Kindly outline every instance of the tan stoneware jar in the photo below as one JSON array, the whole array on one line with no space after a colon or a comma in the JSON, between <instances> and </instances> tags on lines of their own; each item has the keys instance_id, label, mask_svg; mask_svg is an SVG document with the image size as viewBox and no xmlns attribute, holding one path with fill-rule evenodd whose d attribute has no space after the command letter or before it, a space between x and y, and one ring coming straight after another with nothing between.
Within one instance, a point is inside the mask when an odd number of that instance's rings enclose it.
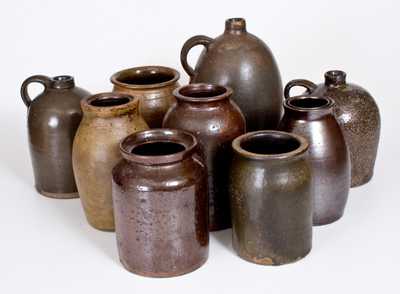
<instances>
[{"instance_id":1,"label":"tan stoneware jar","mask_svg":"<svg viewBox=\"0 0 400 294\"><path fill-rule=\"evenodd\" d=\"M244 116L236 104L230 99L233 92L231 88L223 86L210 84L200 84L192 84L176 89L174 93L177 99L177 103L171 107L165 117L163 126L167 128L174 128L189 131L196 135L199 142L200 153L205 162L207 168L208 176L209 211L210 217L209 224L212 231L225 229L231 227L228 185L229 169L229 165L231 161L232 153L231 141L245 132L246 126Z\"/></svg>"},{"instance_id":2,"label":"tan stoneware jar","mask_svg":"<svg viewBox=\"0 0 400 294\"><path fill-rule=\"evenodd\" d=\"M197 140L193 135L186 131L167 129L153 129L136 133L125 138L121 143L120 147L123 158L113 170L113 195L117 241L120 259L127 270L141 275L155 277L170 277L185 274L198 268L206 262L208 255L209 234L208 227L208 215L207 180L206 169L204 165L199 159L197 152Z\"/></svg>"},{"instance_id":3,"label":"tan stoneware jar","mask_svg":"<svg viewBox=\"0 0 400 294\"><path fill-rule=\"evenodd\" d=\"M72 147L74 136L82 117L82 113L80 103L83 98L89 96L90 93L76 86L72 76L63 75L51 78L43 75L36 75L28 78L24 81L21 87L21 96L28 109L28 117L27 121L29 144L35 180L35 186L38 192L43 195L48 197L61 199L74 198L79 197L76 186L72 166ZM29 97L28 86L32 83L39 83L43 85L45 90L33 100Z\"/></svg>"},{"instance_id":4,"label":"tan stoneware jar","mask_svg":"<svg viewBox=\"0 0 400 294\"><path fill-rule=\"evenodd\" d=\"M175 101L172 91L179 86L178 80L180 76L179 72L171 68L160 66L143 66L123 70L116 73L110 78L114 86L113 91L125 93L129 94L140 99L139 106L139 111L141 115L146 121L150 128L160 128L165 114L169 108Z\"/></svg>"},{"instance_id":5,"label":"tan stoneware jar","mask_svg":"<svg viewBox=\"0 0 400 294\"><path fill-rule=\"evenodd\" d=\"M141 130L148 129L148 126L138 112L138 99L126 94L118 93L100 93L82 100L81 105L83 112L83 118L76 134L73 146L73 167L78 189L86 216L89 223L94 227L100 230L110 231L114 230L114 221L111 188L111 171L121 158L119 150L119 142L128 135Z\"/></svg>"}]
</instances>

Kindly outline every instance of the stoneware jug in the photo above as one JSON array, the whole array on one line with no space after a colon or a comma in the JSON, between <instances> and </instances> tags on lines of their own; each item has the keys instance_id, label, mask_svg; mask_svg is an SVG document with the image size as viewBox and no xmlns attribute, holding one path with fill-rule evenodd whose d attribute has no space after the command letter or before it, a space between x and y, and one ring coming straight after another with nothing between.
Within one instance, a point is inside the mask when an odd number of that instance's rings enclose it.
<instances>
[{"instance_id":1,"label":"stoneware jug","mask_svg":"<svg viewBox=\"0 0 400 294\"><path fill-rule=\"evenodd\" d=\"M305 95L286 99L284 103L285 113L280 125L280 129L288 132L292 132L305 137L309 142L310 145L308 154L313 180L313 221L314 225L322 225L331 223L339 219L343 214L347 200L350 186L350 160L347 146L341 130L333 114L334 101L327 97L317 97Z\"/></svg>"},{"instance_id":2,"label":"stoneware jug","mask_svg":"<svg viewBox=\"0 0 400 294\"><path fill-rule=\"evenodd\" d=\"M61 199L78 197L72 166L72 147L74 136L82 117L82 112L80 106L81 99L91 94L75 85L73 77L65 75L51 78L43 75L36 75L30 77L23 82L21 89L22 100L28 108L28 132L29 144L35 180L35 186L38 192L44 196ZM33 100L29 97L28 90L28 86L32 83L41 83L44 87L44 91Z\"/></svg>"},{"instance_id":3,"label":"stoneware jug","mask_svg":"<svg viewBox=\"0 0 400 294\"><path fill-rule=\"evenodd\" d=\"M140 99L139 106L139 111L141 115L146 121L150 128L160 128L165 114L169 108L175 101L172 91L179 86L178 81L180 74L174 69L161 66L143 66L123 70L116 73L110 78L114 86L113 91L125 93L129 94Z\"/></svg>"},{"instance_id":4,"label":"stoneware jug","mask_svg":"<svg viewBox=\"0 0 400 294\"><path fill-rule=\"evenodd\" d=\"M288 98L290 89L295 86L300 86L305 87L308 93L317 96L325 96L329 97L335 101L334 113L338 122L342 129L344 136L349 148L351 161L351 186L353 187L362 185L366 183L372 178L379 140L380 132L380 116L378 107L373 98L368 91L357 85L346 82L346 73L338 70L333 70L325 73L325 82L317 85L307 80L294 80L288 83L285 88L285 97Z\"/></svg>"},{"instance_id":5,"label":"stoneware jug","mask_svg":"<svg viewBox=\"0 0 400 294\"><path fill-rule=\"evenodd\" d=\"M246 31L246 24L243 18L233 18L226 20L224 33L215 39L200 35L190 38L183 46L181 53L181 63L193 83L203 82L223 85L232 87L234 91L232 98L243 112L246 119L248 131L276 128L281 118L283 97L281 79L277 65L271 52L264 42ZM187 61L187 56L190 49L197 45L201 45L205 47L194 70L190 67Z\"/></svg>"},{"instance_id":6,"label":"stoneware jug","mask_svg":"<svg viewBox=\"0 0 400 294\"><path fill-rule=\"evenodd\" d=\"M75 137L73 147L73 167L78 189L83 207L88 221L92 226L100 230L110 231L114 230L114 220L112 203L111 184L111 171L121 158L119 150L119 142L128 135L137 131L149 128L138 112L138 99L126 94L114 93L100 93L82 100L81 104L83 112L83 117Z\"/></svg>"},{"instance_id":7,"label":"stoneware jug","mask_svg":"<svg viewBox=\"0 0 400 294\"><path fill-rule=\"evenodd\" d=\"M230 187L232 219L233 247L240 257L248 261L264 265L278 265L293 262L307 255L311 249L312 239L312 186L310 169L305 157L308 147L306 139L298 135L275 131L259 131L245 134L235 139L232 144L234 152L230 178Z\"/></svg>"},{"instance_id":8,"label":"stoneware jug","mask_svg":"<svg viewBox=\"0 0 400 294\"><path fill-rule=\"evenodd\" d=\"M121 153L123 158L113 170L113 196L118 247L120 259L127 270L144 276L161 277L168 277L180 275L193 271L206 262L208 255L209 234L208 227L208 203L206 185L206 169L202 162L198 159L196 138L190 133L178 130L166 129L155 129L136 133L125 138L120 145Z\"/></svg>"},{"instance_id":9,"label":"stoneware jug","mask_svg":"<svg viewBox=\"0 0 400 294\"><path fill-rule=\"evenodd\" d=\"M206 164L208 173L208 185L210 209L210 230L214 231L231 227L230 216L228 184L229 169L232 153L231 143L233 139L245 132L245 120L240 110L237 106L230 98L232 95L232 90L228 87L210 84L191 84L177 89L174 93L177 99L177 103L169 109L165 117L163 126L169 128L183 129L191 132L196 135L199 142L200 149L200 153Z\"/></svg>"}]
</instances>

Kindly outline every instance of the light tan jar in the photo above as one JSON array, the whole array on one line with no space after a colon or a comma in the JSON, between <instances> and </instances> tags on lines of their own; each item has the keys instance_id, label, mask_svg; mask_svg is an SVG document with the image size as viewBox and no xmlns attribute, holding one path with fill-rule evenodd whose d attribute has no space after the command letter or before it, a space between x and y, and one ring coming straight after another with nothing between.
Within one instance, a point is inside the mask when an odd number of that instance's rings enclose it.
<instances>
[{"instance_id":1,"label":"light tan jar","mask_svg":"<svg viewBox=\"0 0 400 294\"><path fill-rule=\"evenodd\" d=\"M138 112L138 99L126 94L112 93L101 93L82 100L81 105L83 113L83 117L74 139L73 150L73 168L78 190L88 222L96 229L110 231L114 231L114 220L112 203L111 184L111 173L112 169L121 158L119 150L119 143L125 137L137 131L148 129L148 126Z\"/></svg>"}]
</instances>

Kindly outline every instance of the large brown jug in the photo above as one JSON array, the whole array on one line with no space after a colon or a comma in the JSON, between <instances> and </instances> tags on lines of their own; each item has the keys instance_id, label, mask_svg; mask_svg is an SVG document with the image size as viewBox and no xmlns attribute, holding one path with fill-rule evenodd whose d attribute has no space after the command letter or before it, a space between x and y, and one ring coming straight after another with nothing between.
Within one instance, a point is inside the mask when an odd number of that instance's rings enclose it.
<instances>
[{"instance_id":1,"label":"large brown jug","mask_svg":"<svg viewBox=\"0 0 400 294\"><path fill-rule=\"evenodd\" d=\"M200 35L190 38L183 46L181 53L181 64L190 77L191 83L198 83L202 82L230 86L234 91L232 98L237 104L245 115L247 128L248 131L276 128L282 115L282 105L283 99L281 79L277 65L271 52L264 42L246 31L245 19L239 18L226 19L225 31L222 35L214 39ZM187 61L187 56L190 49L197 45L201 45L205 47L194 69L190 67Z\"/></svg>"}]
</instances>

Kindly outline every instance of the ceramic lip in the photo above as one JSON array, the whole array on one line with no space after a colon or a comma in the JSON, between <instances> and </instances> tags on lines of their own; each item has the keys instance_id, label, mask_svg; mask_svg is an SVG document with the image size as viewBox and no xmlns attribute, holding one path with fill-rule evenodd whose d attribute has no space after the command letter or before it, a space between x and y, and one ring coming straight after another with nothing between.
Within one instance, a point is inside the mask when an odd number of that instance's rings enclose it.
<instances>
[{"instance_id":1,"label":"ceramic lip","mask_svg":"<svg viewBox=\"0 0 400 294\"><path fill-rule=\"evenodd\" d=\"M137 108L139 99L128 94L113 92L105 92L103 93L99 93L88 97L81 100L81 106L83 111L96 114L98 116L115 116L123 114L129 112ZM99 105L93 104L94 102L105 103L105 105ZM111 105L106 105L105 101L106 101ZM114 99L115 103L112 102Z\"/></svg>"},{"instance_id":2,"label":"ceramic lip","mask_svg":"<svg viewBox=\"0 0 400 294\"><path fill-rule=\"evenodd\" d=\"M230 18L225 21L225 30L228 31L238 31L245 32L246 30L246 22L244 18L238 17L233 17L235 18Z\"/></svg>"},{"instance_id":3,"label":"ceramic lip","mask_svg":"<svg viewBox=\"0 0 400 294\"><path fill-rule=\"evenodd\" d=\"M335 103L331 98L324 96L323 97L308 95L300 95L298 96L294 96L289 98L284 101L284 106L286 109L290 109L299 112L307 113L311 112L330 111L333 107ZM321 100L325 100L324 104L313 107L298 106L298 105L293 104L294 102L302 100L306 100L304 99Z\"/></svg>"},{"instance_id":4,"label":"ceramic lip","mask_svg":"<svg viewBox=\"0 0 400 294\"><path fill-rule=\"evenodd\" d=\"M346 83L346 74L344 71L338 70L329 70L324 74L325 80L325 84L329 86L336 85L342 85Z\"/></svg>"},{"instance_id":5,"label":"ceramic lip","mask_svg":"<svg viewBox=\"0 0 400 294\"><path fill-rule=\"evenodd\" d=\"M52 78L51 79L51 86L52 88L63 89L70 88L74 87L75 83L74 84L74 79L72 76L68 75L59 75Z\"/></svg>"},{"instance_id":6,"label":"ceramic lip","mask_svg":"<svg viewBox=\"0 0 400 294\"><path fill-rule=\"evenodd\" d=\"M232 96L233 92L232 88L225 86L215 84L203 83L192 83L194 84L189 84L178 88L173 91L173 95L180 101L200 103L213 102L223 100L228 98ZM208 91L211 95L205 95ZM201 96L197 96L195 95L201 93ZM217 94L212 95L213 92Z\"/></svg>"},{"instance_id":7,"label":"ceramic lip","mask_svg":"<svg viewBox=\"0 0 400 294\"><path fill-rule=\"evenodd\" d=\"M194 153L198 145L196 137L189 132L181 130L164 128L157 128L159 129L154 129L137 132L126 137L120 142L120 151L122 155L126 160L145 165L160 165L172 163L180 161ZM140 155L132 152L136 147L151 143L160 143L158 142L167 143L174 143L182 146L186 149L177 152L165 155Z\"/></svg>"},{"instance_id":8,"label":"ceramic lip","mask_svg":"<svg viewBox=\"0 0 400 294\"><path fill-rule=\"evenodd\" d=\"M240 155L250 159L259 160L271 160L292 159L299 156L304 154L309 148L309 144L307 140L303 137L299 135L282 131L266 130L261 130L247 133L240 136L233 140L232 145L233 150ZM299 144L298 147L293 150L288 152L267 154L250 152L246 150L242 147L242 143L253 139L257 137L277 137L296 140Z\"/></svg>"},{"instance_id":9,"label":"ceramic lip","mask_svg":"<svg viewBox=\"0 0 400 294\"><path fill-rule=\"evenodd\" d=\"M111 83L117 86L133 89L146 89L159 88L167 86L172 85L178 81L180 77L180 73L176 70L172 68L163 66L153 65L151 66L142 66L125 69L119 71L113 74L110 79ZM136 83L127 83L120 80L122 75L126 75L139 76L144 73L149 73L149 72L153 74L158 73L162 73L167 75L171 75L171 78L165 81L157 83L141 84L140 83L134 84Z\"/></svg>"}]
</instances>

